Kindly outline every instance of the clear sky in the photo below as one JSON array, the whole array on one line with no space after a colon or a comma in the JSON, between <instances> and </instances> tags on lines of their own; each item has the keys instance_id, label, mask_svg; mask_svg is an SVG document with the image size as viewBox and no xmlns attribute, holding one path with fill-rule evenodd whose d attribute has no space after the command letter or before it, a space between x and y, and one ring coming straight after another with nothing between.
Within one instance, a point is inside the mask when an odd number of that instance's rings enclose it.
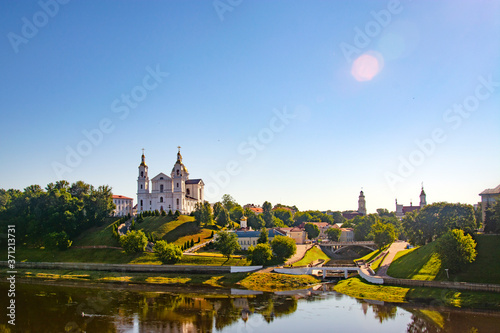
<instances>
[{"instance_id":1,"label":"clear sky","mask_svg":"<svg viewBox=\"0 0 500 333\"><path fill-rule=\"evenodd\" d=\"M500 1L273 1L227 0L205 1L88 1L69 0L0 1L0 188L23 188L32 184L46 185L59 179L111 185L114 193L136 198L138 168L143 147L151 178L160 172L171 174L179 145L191 178L203 178L207 197L212 203L228 192L241 204L269 202L296 205L300 209L339 210L356 209L359 192L363 187L369 213L379 208L395 209L394 201L417 204L422 181L430 203L439 201L477 203L482 190L500 185Z\"/></svg>"}]
</instances>

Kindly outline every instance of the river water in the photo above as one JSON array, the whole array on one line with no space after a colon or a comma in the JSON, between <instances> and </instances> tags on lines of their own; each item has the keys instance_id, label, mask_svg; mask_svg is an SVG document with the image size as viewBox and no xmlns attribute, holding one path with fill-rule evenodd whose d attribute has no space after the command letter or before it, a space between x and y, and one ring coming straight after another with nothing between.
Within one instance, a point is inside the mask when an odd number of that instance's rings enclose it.
<instances>
[{"instance_id":1,"label":"river water","mask_svg":"<svg viewBox=\"0 0 500 333\"><path fill-rule=\"evenodd\" d=\"M330 285L325 285L316 290L273 293L264 293L233 289L217 290L210 289L198 290L157 286L135 286L108 284L102 285L68 286L18 283L16 287L16 323L15 328L7 323L8 318L3 313L0 322L0 332L170 332L253 332L257 333L274 332L286 333L297 332L309 333L316 332L463 332L500 332L500 312L485 313L444 309L427 306L399 306L355 299L332 291ZM7 308L7 284L0 283L0 303L2 310Z\"/></svg>"}]
</instances>

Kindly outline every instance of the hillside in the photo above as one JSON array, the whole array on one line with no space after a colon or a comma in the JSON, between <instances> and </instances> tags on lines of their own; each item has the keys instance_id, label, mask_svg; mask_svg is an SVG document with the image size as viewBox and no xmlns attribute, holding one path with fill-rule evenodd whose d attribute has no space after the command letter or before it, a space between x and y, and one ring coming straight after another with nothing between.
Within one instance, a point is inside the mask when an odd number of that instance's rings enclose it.
<instances>
[{"instance_id":1,"label":"hillside","mask_svg":"<svg viewBox=\"0 0 500 333\"><path fill-rule=\"evenodd\" d=\"M443 266L441 268L441 261L436 252L436 243L434 242L418 248L402 251L398 253L388 270L388 275L396 278L400 278L422 280L448 280ZM497 260L500 256L500 235L476 235L476 239L477 245L476 249L478 253L476 259L473 263L466 265L461 273L450 276L450 280L463 282L486 283L491 283L496 284L500 283L500 261Z\"/></svg>"}]
</instances>

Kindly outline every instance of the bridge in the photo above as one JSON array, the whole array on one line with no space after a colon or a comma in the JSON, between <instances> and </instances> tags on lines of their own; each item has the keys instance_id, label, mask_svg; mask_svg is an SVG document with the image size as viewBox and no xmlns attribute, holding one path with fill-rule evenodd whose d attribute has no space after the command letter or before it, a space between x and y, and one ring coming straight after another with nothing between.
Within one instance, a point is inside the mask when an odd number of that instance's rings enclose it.
<instances>
[{"instance_id":1,"label":"bridge","mask_svg":"<svg viewBox=\"0 0 500 333\"><path fill-rule=\"evenodd\" d=\"M339 252L342 248L356 246L364 247L369 249L373 251L377 249L377 248L376 244L372 241L362 241L340 242L333 242L329 241L331 242L325 242L319 243L320 247L326 247L334 253L335 253Z\"/></svg>"},{"instance_id":2,"label":"bridge","mask_svg":"<svg viewBox=\"0 0 500 333\"><path fill-rule=\"evenodd\" d=\"M298 275L315 275L321 271L323 275L323 279L327 278L326 277L326 273L329 271L343 272L346 279L348 278L348 272L359 272L359 268L355 266L345 266L333 267L327 266L319 267L315 267L309 267L287 268L274 268L274 272L283 274Z\"/></svg>"}]
</instances>

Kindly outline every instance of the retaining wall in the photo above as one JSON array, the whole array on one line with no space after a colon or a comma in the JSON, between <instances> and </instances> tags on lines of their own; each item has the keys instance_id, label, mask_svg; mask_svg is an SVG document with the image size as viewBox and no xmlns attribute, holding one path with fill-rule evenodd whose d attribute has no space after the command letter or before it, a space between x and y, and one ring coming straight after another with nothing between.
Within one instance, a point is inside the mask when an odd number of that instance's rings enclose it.
<instances>
[{"instance_id":1,"label":"retaining wall","mask_svg":"<svg viewBox=\"0 0 500 333\"><path fill-rule=\"evenodd\" d=\"M389 285L407 286L424 287L455 289L474 291L500 292L500 285L490 284L484 284L461 282L437 281L428 281L414 280L404 279L386 278L384 280L384 284Z\"/></svg>"},{"instance_id":2,"label":"retaining wall","mask_svg":"<svg viewBox=\"0 0 500 333\"><path fill-rule=\"evenodd\" d=\"M184 265L146 265L124 264L110 264L88 263L47 262L16 262L16 268L37 269L57 269L80 270L103 271L130 272L174 273L205 274L209 274L232 273L232 266L206 266ZM7 267L7 262L4 261L0 262L0 266ZM245 268L249 266L241 266Z\"/></svg>"}]
</instances>

